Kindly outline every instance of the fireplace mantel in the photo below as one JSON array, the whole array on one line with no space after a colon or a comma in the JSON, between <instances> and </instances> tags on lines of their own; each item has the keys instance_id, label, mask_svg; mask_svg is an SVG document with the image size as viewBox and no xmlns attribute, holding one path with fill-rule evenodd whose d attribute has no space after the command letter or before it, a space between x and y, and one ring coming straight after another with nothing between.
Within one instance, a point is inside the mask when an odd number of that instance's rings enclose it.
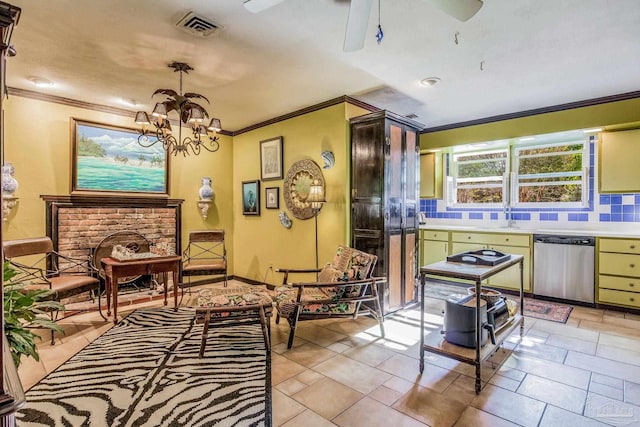
<instances>
[{"instance_id":1,"label":"fireplace mantel","mask_svg":"<svg viewBox=\"0 0 640 427\"><path fill-rule=\"evenodd\" d=\"M107 206L128 207L146 207L150 206L157 207L179 207L184 201L184 199L172 199L165 197L133 196L78 195L42 195L40 196L46 203L54 203L59 205L83 207Z\"/></svg>"}]
</instances>

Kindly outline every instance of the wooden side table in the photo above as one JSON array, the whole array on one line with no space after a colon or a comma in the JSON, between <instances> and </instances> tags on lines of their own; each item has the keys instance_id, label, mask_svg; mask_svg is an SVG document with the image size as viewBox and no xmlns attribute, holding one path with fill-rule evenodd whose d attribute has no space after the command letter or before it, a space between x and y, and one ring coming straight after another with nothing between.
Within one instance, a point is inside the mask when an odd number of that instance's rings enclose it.
<instances>
[{"instance_id":1,"label":"wooden side table","mask_svg":"<svg viewBox=\"0 0 640 427\"><path fill-rule=\"evenodd\" d=\"M118 299L118 279L124 277L142 275L150 275L163 273L164 279L164 305L167 305L168 293L167 287L168 281L168 272L172 273L174 299L174 308L177 312L178 306L178 291L179 269L182 258L179 256L159 256L154 257L126 260L117 260L113 258L101 258L101 264L105 274L107 300L107 315L110 315L111 299L113 299L113 321L115 325L118 321L117 313Z\"/></svg>"}]
</instances>

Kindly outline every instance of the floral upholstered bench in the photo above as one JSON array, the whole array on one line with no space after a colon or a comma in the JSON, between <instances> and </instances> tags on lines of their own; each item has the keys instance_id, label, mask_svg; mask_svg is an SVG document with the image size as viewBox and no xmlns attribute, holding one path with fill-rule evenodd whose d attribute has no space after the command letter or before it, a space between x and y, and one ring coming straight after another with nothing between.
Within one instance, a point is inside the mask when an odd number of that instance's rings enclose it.
<instances>
[{"instance_id":1,"label":"floral upholstered bench","mask_svg":"<svg viewBox=\"0 0 640 427\"><path fill-rule=\"evenodd\" d=\"M287 319L291 329L288 344L288 349L292 347L295 331L299 321L336 317L345 317L356 318L362 309L376 318L380 326L382 336L384 336L383 320L380 303L378 296L378 283L382 283L385 279L371 277L377 260L377 256L344 246L339 246L333 261L320 270L310 269L277 269L284 274L283 285L275 289L275 299L277 312L276 323L283 317ZM317 282L299 283L287 283L290 274L299 273L312 273L317 271L318 275Z\"/></svg>"},{"instance_id":2,"label":"floral upholstered bench","mask_svg":"<svg viewBox=\"0 0 640 427\"><path fill-rule=\"evenodd\" d=\"M209 327L212 321L218 326L231 326L239 324L246 324L258 322L261 326L267 351L270 352L270 318L272 314L273 300L269 292L260 288L248 287L236 287L220 289L200 289L195 305L196 313L196 323L204 323L203 332L199 354L200 359L203 356Z\"/></svg>"}]
</instances>

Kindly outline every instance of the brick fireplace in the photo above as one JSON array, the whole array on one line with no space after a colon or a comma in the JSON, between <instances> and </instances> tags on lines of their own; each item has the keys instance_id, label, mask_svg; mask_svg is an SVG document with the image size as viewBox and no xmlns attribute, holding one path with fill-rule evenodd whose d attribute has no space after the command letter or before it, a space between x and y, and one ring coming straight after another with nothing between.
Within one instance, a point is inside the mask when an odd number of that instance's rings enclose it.
<instances>
[{"instance_id":1,"label":"brick fireplace","mask_svg":"<svg viewBox=\"0 0 640 427\"><path fill-rule=\"evenodd\" d=\"M55 249L66 256L85 258L105 237L114 232L127 230L139 232L153 244L166 243L177 254L181 254L181 205L184 199L173 199L156 197L76 195L64 196L42 195L41 197L46 203L46 233L52 239Z\"/></svg>"}]
</instances>

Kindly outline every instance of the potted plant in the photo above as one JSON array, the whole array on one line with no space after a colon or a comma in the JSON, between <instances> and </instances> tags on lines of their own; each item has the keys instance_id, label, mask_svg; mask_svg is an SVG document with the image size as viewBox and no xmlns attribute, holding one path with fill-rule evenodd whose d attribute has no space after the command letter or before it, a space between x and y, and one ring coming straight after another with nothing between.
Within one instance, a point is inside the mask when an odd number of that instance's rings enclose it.
<instances>
[{"instance_id":1,"label":"potted plant","mask_svg":"<svg viewBox=\"0 0 640 427\"><path fill-rule=\"evenodd\" d=\"M39 362L39 357L36 345L36 339L42 338L30 330L34 328L46 329L62 333L62 328L50 317L51 311L64 311L64 306L58 302L46 299L53 293L47 289L29 289L29 283L23 282L10 282L17 273L8 262L5 262L3 271L4 315L4 329L10 347L10 351L16 367L20 365L22 355L30 356Z\"/></svg>"}]
</instances>

